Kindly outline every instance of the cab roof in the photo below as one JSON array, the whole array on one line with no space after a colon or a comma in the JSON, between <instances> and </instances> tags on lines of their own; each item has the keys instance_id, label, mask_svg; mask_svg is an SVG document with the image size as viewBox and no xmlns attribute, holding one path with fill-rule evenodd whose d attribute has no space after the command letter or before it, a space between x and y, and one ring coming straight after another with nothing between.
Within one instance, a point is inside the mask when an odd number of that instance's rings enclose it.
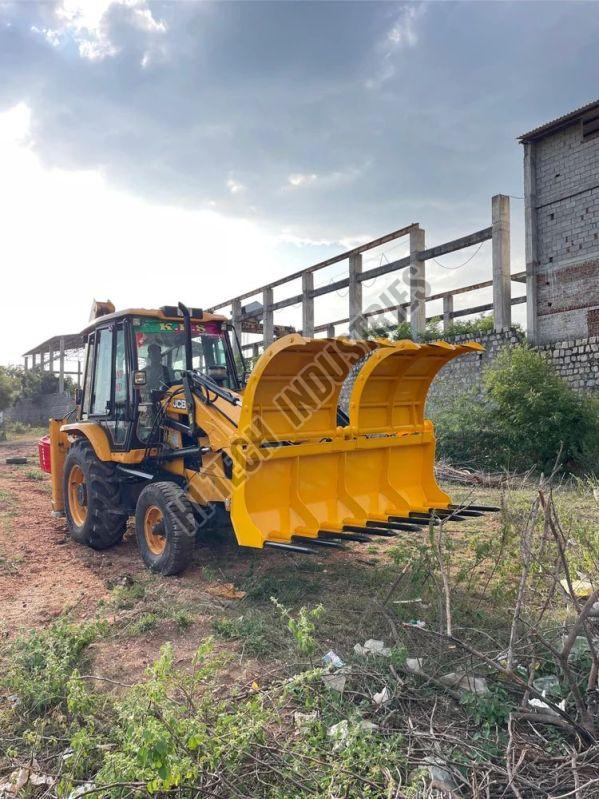
<instances>
[{"instance_id":1,"label":"cab roof","mask_svg":"<svg viewBox=\"0 0 599 799\"><path fill-rule=\"evenodd\" d=\"M183 317L178 312L176 307L165 306L159 309L128 309L100 315L89 323L82 331L81 335L86 336L99 326L107 322L113 321L117 321L126 317L137 317L141 316L154 318L166 321L170 321L183 322ZM203 323L211 321L220 321L225 322L229 319L222 315L215 314L198 309L190 308L191 319L192 323Z\"/></svg>"}]
</instances>

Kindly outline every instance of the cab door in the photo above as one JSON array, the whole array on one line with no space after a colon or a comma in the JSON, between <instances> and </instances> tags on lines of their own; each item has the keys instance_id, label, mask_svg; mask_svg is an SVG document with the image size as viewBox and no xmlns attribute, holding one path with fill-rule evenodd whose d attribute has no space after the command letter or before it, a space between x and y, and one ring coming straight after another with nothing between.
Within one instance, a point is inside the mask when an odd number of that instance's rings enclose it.
<instances>
[{"instance_id":1,"label":"cab door","mask_svg":"<svg viewBox=\"0 0 599 799\"><path fill-rule=\"evenodd\" d=\"M119 451L126 450L129 446L133 416L131 402L130 373L130 351L127 345L127 334L126 323L119 324L99 328L93 333L88 342L88 361L86 370L85 393L83 404L83 416L89 420L98 423L107 433L112 450Z\"/></svg>"}]
</instances>

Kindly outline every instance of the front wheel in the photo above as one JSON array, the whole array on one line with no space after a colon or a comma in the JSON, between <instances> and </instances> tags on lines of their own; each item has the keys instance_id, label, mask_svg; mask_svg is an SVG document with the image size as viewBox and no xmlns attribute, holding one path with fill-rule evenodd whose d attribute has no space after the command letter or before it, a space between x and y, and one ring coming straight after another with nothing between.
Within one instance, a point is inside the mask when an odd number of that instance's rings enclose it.
<instances>
[{"instance_id":1,"label":"front wheel","mask_svg":"<svg viewBox=\"0 0 599 799\"><path fill-rule=\"evenodd\" d=\"M183 490L176 483L158 482L148 485L141 493L137 503L135 520L138 546L145 564L153 571L165 575L178 574L186 568L192 557L196 531L196 523L191 504Z\"/></svg>"}]
</instances>

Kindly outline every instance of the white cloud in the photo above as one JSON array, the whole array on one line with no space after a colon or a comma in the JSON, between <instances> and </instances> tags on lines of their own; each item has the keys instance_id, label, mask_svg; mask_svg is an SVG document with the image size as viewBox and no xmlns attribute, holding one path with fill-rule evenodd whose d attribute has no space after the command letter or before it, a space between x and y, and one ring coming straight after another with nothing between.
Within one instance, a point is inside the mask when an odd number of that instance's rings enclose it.
<instances>
[{"instance_id":1,"label":"white cloud","mask_svg":"<svg viewBox=\"0 0 599 799\"><path fill-rule=\"evenodd\" d=\"M396 74L396 67L395 58L398 52L415 47L419 41L417 23L426 11L424 4L406 4L401 7L398 15L392 25L387 31L385 37L377 44L376 49L378 53L379 62L375 75L364 81L367 89L378 89Z\"/></svg>"},{"instance_id":2,"label":"white cloud","mask_svg":"<svg viewBox=\"0 0 599 799\"><path fill-rule=\"evenodd\" d=\"M247 188L241 183L237 181L232 178L227 180L227 187L232 195L243 193Z\"/></svg>"},{"instance_id":3,"label":"white cloud","mask_svg":"<svg viewBox=\"0 0 599 799\"><path fill-rule=\"evenodd\" d=\"M3 221L0 243L0 263L4 264L2 296L12 300L3 304L0 320L0 363L19 362L21 353L55 334L76 332L84 326L92 299L110 298L119 308L135 306L154 307L183 300L194 306L209 306L234 293L233 285L241 291L274 276L281 263L277 239L250 221L229 218L208 209L193 211L154 205L112 189L98 171L68 171L44 168L30 144L28 108L22 104L0 115L0 215ZM223 284L224 273L230 277L229 286Z\"/></svg>"},{"instance_id":4,"label":"white cloud","mask_svg":"<svg viewBox=\"0 0 599 799\"><path fill-rule=\"evenodd\" d=\"M155 19L145 0L63 0L56 8L56 17L58 24L56 28L38 28L33 25L32 30L45 38L55 48L71 38L76 44L81 57L90 60L100 60L114 56L119 52L118 47L111 41L106 18L106 14L112 6L122 6L130 9L130 22L133 27L150 35L164 34L167 30L166 22ZM154 45L152 45L142 57L141 64L145 68L152 62Z\"/></svg>"},{"instance_id":5,"label":"white cloud","mask_svg":"<svg viewBox=\"0 0 599 799\"><path fill-rule=\"evenodd\" d=\"M387 38L392 48L413 47L417 44L418 40L416 21L421 17L425 7L421 5L407 5L402 8L398 17L394 24L387 34Z\"/></svg>"},{"instance_id":6,"label":"white cloud","mask_svg":"<svg viewBox=\"0 0 599 799\"><path fill-rule=\"evenodd\" d=\"M295 187L300 187L309 185L317 180L318 176L314 173L309 174L295 173L288 176L288 183Z\"/></svg>"}]
</instances>

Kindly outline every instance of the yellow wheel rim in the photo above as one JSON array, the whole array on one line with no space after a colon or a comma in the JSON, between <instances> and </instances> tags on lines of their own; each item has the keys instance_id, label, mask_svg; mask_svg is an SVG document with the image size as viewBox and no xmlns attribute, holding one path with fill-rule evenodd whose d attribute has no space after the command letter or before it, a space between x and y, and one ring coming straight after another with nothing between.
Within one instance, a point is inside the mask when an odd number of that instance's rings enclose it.
<instances>
[{"instance_id":1,"label":"yellow wheel rim","mask_svg":"<svg viewBox=\"0 0 599 799\"><path fill-rule=\"evenodd\" d=\"M144 518L144 534L147 545L152 554L157 555L162 554L166 546L166 534L164 528L164 519L162 511L156 506L153 505L147 508Z\"/></svg>"},{"instance_id":2,"label":"yellow wheel rim","mask_svg":"<svg viewBox=\"0 0 599 799\"><path fill-rule=\"evenodd\" d=\"M78 465L74 465L70 471L68 481L68 495L69 509L74 523L79 527L83 526L86 522L88 510L87 501L87 493L84 473Z\"/></svg>"}]
</instances>

